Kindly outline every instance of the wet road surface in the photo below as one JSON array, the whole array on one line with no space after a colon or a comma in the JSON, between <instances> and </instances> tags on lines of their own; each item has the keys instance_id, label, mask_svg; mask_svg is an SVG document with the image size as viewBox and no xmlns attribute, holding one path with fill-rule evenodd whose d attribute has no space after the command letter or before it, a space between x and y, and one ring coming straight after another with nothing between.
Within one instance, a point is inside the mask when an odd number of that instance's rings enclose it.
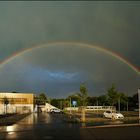
<instances>
[{"instance_id":1,"label":"wet road surface","mask_svg":"<svg viewBox=\"0 0 140 140\"><path fill-rule=\"evenodd\" d=\"M39 113L33 113L22 120L16 124L9 126L0 127L0 133L1 131L0 138L3 139L12 139L10 138L17 139L76 139L80 138L79 129L79 124L74 124L68 123L64 121L64 115L62 114L57 114Z\"/></svg>"},{"instance_id":2,"label":"wet road surface","mask_svg":"<svg viewBox=\"0 0 140 140\"><path fill-rule=\"evenodd\" d=\"M69 123L65 121L65 115L61 114L57 114L39 113L33 113L22 120L20 121L16 124L10 126L6 126L0 127L0 139L49 139L72 139L70 140L78 139L82 139L86 140L91 139L96 140L105 139L103 140L110 139L121 139L119 140L126 139L140 139L140 133L139 135L140 130L140 126L123 127L119 127L97 128L89 128L83 127L81 126L85 124L75 123Z\"/></svg>"}]
</instances>

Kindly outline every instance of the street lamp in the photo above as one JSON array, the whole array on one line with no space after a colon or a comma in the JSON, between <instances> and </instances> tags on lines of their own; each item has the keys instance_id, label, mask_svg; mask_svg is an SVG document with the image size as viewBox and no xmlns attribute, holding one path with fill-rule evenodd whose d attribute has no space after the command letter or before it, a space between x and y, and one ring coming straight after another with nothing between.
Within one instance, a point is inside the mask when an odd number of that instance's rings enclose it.
<instances>
[{"instance_id":1,"label":"street lamp","mask_svg":"<svg viewBox=\"0 0 140 140\"><path fill-rule=\"evenodd\" d=\"M71 114L71 96L70 98L70 116Z\"/></svg>"},{"instance_id":2,"label":"street lamp","mask_svg":"<svg viewBox=\"0 0 140 140\"><path fill-rule=\"evenodd\" d=\"M129 104L128 99L126 103L126 108L127 114L128 116L128 111L129 109L128 108Z\"/></svg>"},{"instance_id":3,"label":"street lamp","mask_svg":"<svg viewBox=\"0 0 140 140\"><path fill-rule=\"evenodd\" d=\"M139 107L139 121L140 119L140 88L138 88L138 95Z\"/></svg>"},{"instance_id":4,"label":"street lamp","mask_svg":"<svg viewBox=\"0 0 140 140\"><path fill-rule=\"evenodd\" d=\"M120 97L119 95L118 102L118 109L120 113Z\"/></svg>"},{"instance_id":5,"label":"street lamp","mask_svg":"<svg viewBox=\"0 0 140 140\"><path fill-rule=\"evenodd\" d=\"M99 110L98 105L98 98L97 101L97 117L98 115L98 108Z\"/></svg>"}]
</instances>

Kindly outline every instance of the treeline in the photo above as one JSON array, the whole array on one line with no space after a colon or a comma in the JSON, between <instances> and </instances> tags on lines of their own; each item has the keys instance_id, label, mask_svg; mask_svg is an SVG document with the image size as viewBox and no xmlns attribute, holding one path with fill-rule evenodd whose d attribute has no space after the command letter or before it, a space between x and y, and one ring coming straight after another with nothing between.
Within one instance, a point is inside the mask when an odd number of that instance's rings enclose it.
<instances>
[{"instance_id":1,"label":"treeline","mask_svg":"<svg viewBox=\"0 0 140 140\"><path fill-rule=\"evenodd\" d=\"M86 89L87 94L86 92L87 97L86 95L85 100L85 105L90 106L115 106L117 110L126 111L131 111L135 109L138 109L138 95L136 92L134 95L130 96L128 96L121 92L117 91L115 85L113 85L107 90L106 94L98 96L89 96L87 89L85 85L81 85ZM74 106L82 106L83 104L83 100L80 98L79 93L74 93L76 94L71 95L64 99L51 99L50 102L53 105L61 109L72 106L73 108L73 101L76 101L77 104ZM81 89L81 86L80 87Z\"/></svg>"},{"instance_id":2,"label":"treeline","mask_svg":"<svg viewBox=\"0 0 140 140\"><path fill-rule=\"evenodd\" d=\"M127 95L123 93L118 91L113 83L109 89L108 89L104 95L96 96L89 96L89 94L85 84L83 83L80 85L79 92L75 93L76 94L71 95L66 98L57 99L53 98L51 99L47 97L45 93L42 93L35 97L35 104L40 105L42 105L46 103L47 102L58 108L62 109L66 107L70 107L87 106L115 106L117 110L126 111L131 111L135 109L138 109L138 93L136 93L131 96L127 96ZM76 101L76 104L74 105L73 106L73 101Z\"/></svg>"}]
</instances>

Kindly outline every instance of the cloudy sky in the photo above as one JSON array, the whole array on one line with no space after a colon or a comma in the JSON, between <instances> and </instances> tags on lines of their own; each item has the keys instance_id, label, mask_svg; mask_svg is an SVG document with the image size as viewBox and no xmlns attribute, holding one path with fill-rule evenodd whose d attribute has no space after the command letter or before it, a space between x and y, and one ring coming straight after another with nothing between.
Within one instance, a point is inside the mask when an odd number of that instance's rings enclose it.
<instances>
[{"instance_id":1,"label":"cloudy sky","mask_svg":"<svg viewBox=\"0 0 140 140\"><path fill-rule=\"evenodd\" d=\"M55 97L57 98L66 97L71 94L79 91L80 82L85 82L91 96L105 94L107 89L114 83L119 91L123 92L128 95L134 94L140 86L140 75L125 63L103 51L99 51L93 47L81 46L75 43L71 44L67 43L63 44L55 43L53 45L49 45L50 42L75 42L93 45L97 47L108 49L116 54L118 54L137 67L140 68L140 56L139 58L140 48L140 2L127 1L119 2L115 1L111 2L100 2L94 1L88 2L84 1L72 2L74 1L58 2L52 2L48 1L36 2L31 1L29 2L24 1L16 2L0 2L0 80L0 92L9 92L13 91L24 92L32 92L36 93L45 92L50 97ZM33 48L16 56L14 54L29 48ZM14 56L5 63L4 61L12 56Z\"/></svg>"}]
</instances>

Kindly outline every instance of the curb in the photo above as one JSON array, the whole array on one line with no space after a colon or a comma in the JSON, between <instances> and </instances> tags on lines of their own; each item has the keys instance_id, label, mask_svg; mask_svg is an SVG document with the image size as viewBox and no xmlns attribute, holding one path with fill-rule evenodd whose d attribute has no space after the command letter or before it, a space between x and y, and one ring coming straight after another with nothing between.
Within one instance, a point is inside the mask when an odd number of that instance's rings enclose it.
<instances>
[{"instance_id":1,"label":"curb","mask_svg":"<svg viewBox=\"0 0 140 140\"><path fill-rule=\"evenodd\" d=\"M82 129L87 128L91 129L89 128L109 128L113 127L111 128L115 127L119 127L132 126L140 126L140 123L136 123L134 124L124 124L112 125L108 125L94 126L84 126L80 128Z\"/></svg>"}]
</instances>

